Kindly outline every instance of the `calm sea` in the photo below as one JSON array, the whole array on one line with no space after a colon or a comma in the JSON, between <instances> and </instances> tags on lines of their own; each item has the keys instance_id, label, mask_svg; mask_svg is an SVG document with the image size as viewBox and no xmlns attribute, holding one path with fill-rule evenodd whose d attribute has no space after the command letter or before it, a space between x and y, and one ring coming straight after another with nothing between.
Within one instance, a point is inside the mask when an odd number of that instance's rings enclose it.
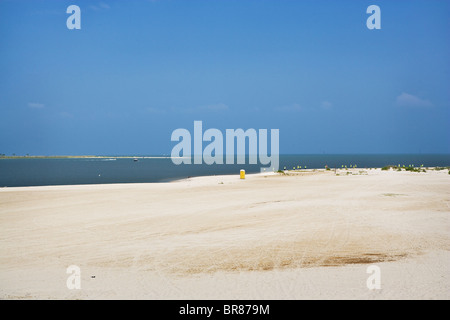
<instances>
[{"instance_id":1,"label":"calm sea","mask_svg":"<svg viewBox=\"0 0 450 320\"><path fill-rule=\"evenodd\" d=\"M0 187L59 185L91 184L126 183L163 182L195 176L233 174L239 174L239 170L243 169L250 173L260 172L260 165L193 165L174 165L170 158L140 158L135 162L133 158L119 159L112 157L107 159L100 158L82 159L0 159ZM367 155L280 155L280 169L291 169L298 166L306 167L309 169L322 168L326 165L331 168L356 165L360 168L380 167L399 164L421 166L450 166L450 154L445 154L431 155L433 154Z\"/></svg>"}]
</instances>

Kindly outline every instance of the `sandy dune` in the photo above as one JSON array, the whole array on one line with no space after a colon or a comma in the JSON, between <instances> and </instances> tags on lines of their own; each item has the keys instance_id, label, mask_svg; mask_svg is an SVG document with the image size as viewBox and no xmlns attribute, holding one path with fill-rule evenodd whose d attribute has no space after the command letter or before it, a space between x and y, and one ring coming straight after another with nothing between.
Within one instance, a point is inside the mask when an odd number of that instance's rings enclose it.
<instances>
[{"instance_id":1,"label":"sandy dune","mask_svg":"<svg viewBox=\"0 0 450 320\"><path fill-rule=\"evenodd\" d=\"M338 177L331 171L307 171L285 175L248 175L244 181L237 176L201 177L168 183L5 188L0 189L0 298L7 299L243 299L450 299L450 176L446 170L423 173L354 169L352 174L343 169ZM81 290L68 290L66 267L77 264L81 270ZM381 271L381 290L369 290L366 285L369 265L378 265Z\"/></svg>"}]
</instances>

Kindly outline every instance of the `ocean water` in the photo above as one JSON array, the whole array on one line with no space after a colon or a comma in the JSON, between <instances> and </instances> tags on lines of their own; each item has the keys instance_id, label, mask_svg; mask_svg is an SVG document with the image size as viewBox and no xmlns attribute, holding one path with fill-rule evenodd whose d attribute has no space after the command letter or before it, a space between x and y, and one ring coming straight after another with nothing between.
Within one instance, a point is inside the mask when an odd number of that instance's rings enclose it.
<instances>
[{"instance_id":1,"label":"ocean water","mask_svg":"<svg viewBox=\"0 0 450 320\"><path fill-rule=\"evenodd\" d=\"M239 174L240 169L244 169L248 173L260 172L261 164L249 165L247 160L245 165L230 164L218 165L208 165L204 164L198 165L175 165L170 158L139 158L137 162L130 158L116 158L112 157L106 159L102 158L66 159L0 159L0 187L59 185L126 183L164 182L188 177L210 175ZM355 165L359 168L365 168L382 167L386 165L411 165L428 167L435 166L450 166L450 154L431 154L367 155L324 155L280 155L280 169L291 169L298 166L307 167L308 169L330 167L330 168Z\"/></svg>"}]
</instances>

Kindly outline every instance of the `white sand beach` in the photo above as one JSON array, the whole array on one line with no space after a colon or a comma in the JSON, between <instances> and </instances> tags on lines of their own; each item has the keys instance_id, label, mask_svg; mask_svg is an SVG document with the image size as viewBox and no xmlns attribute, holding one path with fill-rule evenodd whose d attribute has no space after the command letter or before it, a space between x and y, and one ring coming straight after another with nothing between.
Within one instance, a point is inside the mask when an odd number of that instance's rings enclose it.
<instances>
[{"instance_id":1,"label":"white sand beach","mask_svg":"<svg viewBox=\"0 0 450 320\"><path fill-rule=\"evenodd\" d=\"M200 177L165 183L62 186L0 188L0 298L5 299L450 299L450 176L446 170L423 173L354 169L335 175L334 171L310 170L291 174L249 175L242 181L238 175ZM79 266L81 271L81 289L68 289L66 268L71 265ZM380 268L381 289L370 290L366 284L368 277L367 268L373 264Z\"/></svg>"}]
</instances>

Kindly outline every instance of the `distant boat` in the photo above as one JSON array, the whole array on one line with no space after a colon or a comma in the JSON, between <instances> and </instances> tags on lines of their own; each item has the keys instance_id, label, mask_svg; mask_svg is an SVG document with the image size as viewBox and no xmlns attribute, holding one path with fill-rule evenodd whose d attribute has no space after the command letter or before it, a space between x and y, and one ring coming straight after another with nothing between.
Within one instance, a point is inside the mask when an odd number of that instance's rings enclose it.
<instances>
[{"instance_id":1,"label":"distant boat","mask_svg":"<svg viewBox=\"0 0 450 320\"><path fill-rule=\"evenodd\" d=\"M136 162L139 160L136 158L134 158L133 161Z\"/></svg>"}]
</instances>

